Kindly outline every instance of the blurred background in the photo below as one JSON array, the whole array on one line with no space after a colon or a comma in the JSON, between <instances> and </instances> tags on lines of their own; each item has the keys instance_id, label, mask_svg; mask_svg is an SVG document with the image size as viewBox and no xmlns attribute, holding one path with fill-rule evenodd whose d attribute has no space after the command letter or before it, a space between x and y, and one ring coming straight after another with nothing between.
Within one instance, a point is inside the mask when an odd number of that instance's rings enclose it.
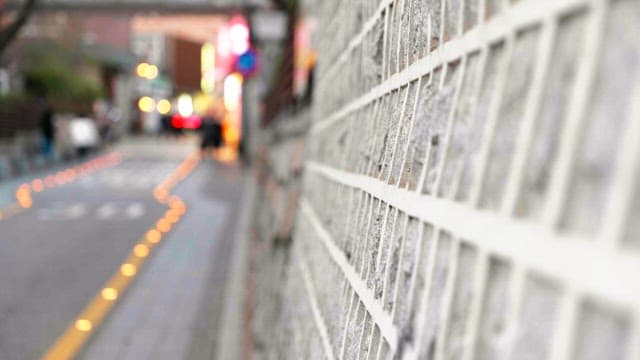
<instances>
[{"instance_id":1,"label":"blurred background","mask_svg":"<svg viewBox=\"0 0 640 360\"><path fill-rule=\"evenodd\" d=\"M0 359L463 359L640 360L640 51L640 2L633 0L0 0Z\"/></svg>"}]
</instances>

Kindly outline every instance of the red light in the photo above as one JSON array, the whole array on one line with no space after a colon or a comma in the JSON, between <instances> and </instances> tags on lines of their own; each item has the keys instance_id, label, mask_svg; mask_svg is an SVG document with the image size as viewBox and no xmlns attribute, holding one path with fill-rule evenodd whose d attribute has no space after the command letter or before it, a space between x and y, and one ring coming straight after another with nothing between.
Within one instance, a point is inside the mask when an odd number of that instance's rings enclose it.
<instances>
[{"instance_id":1,"label":"red light","mask_svg":"<svg viewBox=\"0 0 640 360\"><path fill-rule=\"evenodd\" d=\"M184 120L183 125L185 129L196 129L200 128L202 121L200 116L196 115L194 115L184 118Z\"/></svg>"},{"instance_id":2,"label":"red light","mask_svg":"<svg viewBox=\"0 0 640 360\"><path fill-rule=\"evenodd\" d=\"M193 115L188 117L183 117L179 115L174 115L171 120L171 124L173 128L180 129L191 129L189 130L200 129L202 121L201 117L197 115Z\"/></svg>"},{"instance_id":3,"label":"red light","mask_svg":"<svg viewBox=\"0 0 640 360\"><path fill-rule=\"evenodd\" d=\"M171 124L173 128L180 129L182 129L184 125L184 120L182 116L178 115L174 115L171 120Z\"/></svg>"}]
</instances>

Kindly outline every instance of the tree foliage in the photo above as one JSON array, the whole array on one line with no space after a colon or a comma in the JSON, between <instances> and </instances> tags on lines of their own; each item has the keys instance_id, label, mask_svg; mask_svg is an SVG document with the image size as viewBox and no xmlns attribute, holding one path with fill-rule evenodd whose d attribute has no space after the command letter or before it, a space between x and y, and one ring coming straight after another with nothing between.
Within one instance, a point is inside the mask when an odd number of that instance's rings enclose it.
<instances>
[{"instance_id":1,"label":"tree foliage","mask_svg":"<svg viewBox=\"0 0 640 360\"><path fill-rule=\"evenodd\" d=\"M41 97L45 97L55 102L70 102L89 103L103 96L103 90L100 84L94 81L85 78L75 71L74 66L66 59L57 52L49 52L36 57L36 61L31 62L24 70L25 86L27 93L32 96Z\"/></svg>"}]
</instances>

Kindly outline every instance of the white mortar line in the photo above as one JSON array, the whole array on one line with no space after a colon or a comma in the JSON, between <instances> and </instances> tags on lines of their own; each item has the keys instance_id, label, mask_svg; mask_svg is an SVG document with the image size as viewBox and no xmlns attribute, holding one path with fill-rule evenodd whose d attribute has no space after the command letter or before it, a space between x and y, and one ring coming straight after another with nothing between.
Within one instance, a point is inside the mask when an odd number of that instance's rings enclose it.
<instances>
[{"instance_id":1,"label":"white mortar line","mask_svg":"<svg viewBox=\"0 0 640 360\"><path fill-rule=\"evenodd\" d=\"M382 352L385 344L384 341L380 341L378 345L378 346L375 357L376 360L380 360L382 356Z\"/></svg>"},{"instance_id":2,"label":"white mortar line","mask_svg":"<svg viewBox=\"0 0 640 360\"><path fill-rule=\"evenodd\" d=\"M375 198L365 192L363 192L369 196L369 200L368 205L369 210L367 211L365 221L367 221L367 224L364 236L364 244L362 248L362 251L359 255L359 263L355 267L357 272L359 272L362 278L366 279L366 274L368 261L366 260L367 256L367 248L368 248L370 228L374 212Z\"/></svg>"},{"instance_id":3,"label":"white mortar line","mask_svg":"<svg viewBox=\"0 0 640 360\"><path fill-rule=\"evenodd\" d=\"M473 291L474 297L471 302L469 316L465 325L465 344L462 356L462 360L473 360L475 356L476 346L485 294L486 294L486 284L488 275L489 259L489 255L483 251L477 251L477 257L474 272L474 280Z\"/></svg>"},{"instance_id":4,"label":"white mortar line","mask_svg":"<svg viewBox=\"0 0 640 360\"><path fill-rule=\"evenodd\" d=\"M626 353L625 360L636 360L640 358L640 311L635 311L632 316L632 324L630 324L630 337L628 347Z\"/></svg>"},{"instance_id":5,"label":"white mortar line","mask_svg":"<svg viewBox=\"0 0 640 360\"><path fill-rule=\"evenodd\" d=\"M625 233L634 199L634 193L638 185L638 178L640 146L640 85L636 85L633 94L631 108L627 126L623 138L623 142L617 157L610 199L606 207L602 229L598 242L609 251L613 251L617 248ZM640 77L636 80L636 84L640 84Z\"/></svg>"},{"instance_id":6,"label":"white mortar line","mask_svg":"<svg viewBox=\"0 0 640 360\"><path fill-rule=\"evenodd\" d=\"M364 309L365 315L361 326L362 330L360 334L360 337L358 341L358 349L357 360L361 359L363 352L361 351L362 347L366 340L366 331L365 333L366 328L366 324L370 317L369 313L365 310ZM371 321L372 327L372 329L376 325L372 322Z\"/></svg>"},{"instance_id":7,"label":"white mortar line","mask_svg":"<svg viewBox=\"0 0 640 360\"><path fill-rule=\"evenodd\" d=\"M578 310L579 295L569 286L565 291L562 298L559 314L557 314L557 322L553 336L552 346L550 358L552 360L568 360L572 359L572 353L574 342L574 336L577 318L579 309Z\"/></svg>"},{"instance_id":8,"label":"white mortar line","mask_svg":"<svg viewBox=\"0 0 640 360\"><path fill-rule=\"evenodd\" d=\"M377 106L379 102L377 101L368 106L361 122L362 130L364 135L371 136L370 128L371 129L375 128L376 123L374 118ZM361 173L365 173L369 167L370 159L366 160L368 155L371 153L371 149L373 145L371 141L370 141L365 144L366 146L361 148L362 152L358 154L357 165L356 172Z\"/></svg>"},{"instance_id":9,"label":"white mortar line","mask_svg":"<svg viewBox=\"0 0 640 360\"><path fill-rule=\"evenodd\" d=\"M461 246L460 240L455 237L451 239L451 246L448 265L449 268L446 281L440 312L438 318L438 329L436 335L436 349L435 360L444 360L446 353L445 349L448 335L450 318L450 311L453 304L453 297L456 286L458 273L459 257Z\"/></svg>"},{"instance_id":10,"label":"white mortar line","mask_svg":"<svg viewBox=\"0 0 640 360\"><path fill-rule=\"evenodd\" d=\"M341 359L345 358L346 344L348 336L348 332L354 305L352 304L356 301L355 297L356 297L355 293L349 286L349 293L348 298L349 308L347 312L346 321L344 325L343 333L340 347L339 352L338 358ZM348 281L344 281L347 283L348 285Z\"/></svg>"},{"instance_id":11,"label":"white mortar line","mask_svg":"<svg viewBox=\"0 0 640 360\"><path fill-rule=\"evenodd\" d=\"M409 220L409 216L405 214L404 223L402 229L402 233L398 259L397 271L395 275L395 283L393 297L393 302L391 312L391 317L395 322L398 307L399 291L400 286L400 282L403 278L403 266L405 254L405 246L407 239L407 231Z\"/></svg>"},{"instance_id":12,"label":"white mortar line","mask_svg":"<svg viewBox=\"0 0 640 360\"><path fill-rule=\"evenodd\" d=\"M394 245L398 228L396 224L401 215L398 210L395 210L395 215L393 219L392 228L389 238L389 243L385 261L385 269L382 280L383 284L382 289L381 301L384 310L386 304L386 299L388 290L390 274L390 266L393 260L393 253Z\"/></svg>"},{"instance_id":13,"label":"white mortar line","mask_svg":"<svg viewBox=\"0 0 640 360\"><path fill-rule=\"evenodd\" d=\"M422 167L420 171L420 175L417 183L415 191L418 193L422 193L424 190L424 186L426 181L428 169L429 169L431 161L431 155L433 148L432 143L432 139L430 136L427 140L427 145L425 150L424 159ZM432 73L429 80L429 85L433 79L433 73Z\"/></svg>"},{"instance_id":14,"label":"white mortar line","mask_svg":"<svg viewBox=\"0 0 640 360\"><path fill-rule=\"evenodd\" d=\"M493 94L491 98L487 117L483 131L482 139L483 139L478 160L477 167L470 193L470 205L476 207L481 206L482 194L485 189L489 162L491 161L491 151L495 136L495 130L500 117L500 111L502 106L503 96L512 61L514 44L515 41L513 32L504 39L502 53L498 61L498 72L492 90ZM489 58L491 55L491 47L489 50Z\"/></svg>"},{"instance_id":15,"label":"white mortar line","mask_svg":"<svg viewBox=\"0 0 640 360\"><path fill-rule=\"evenodd\" d=\"M399 72L400 70L401 43L402 39L403 31L402 32L403 26L403 21L402 21L404 13L404 8L405 10L404 4L406 0L396 0L396 5L395 3L394 8L398 8L394 11L396 14L398 26L396 33L397 38L396 51L396 56L395 73Z\"/></svg>"},{"instance_id":16,"label":"white mortar line","mask_svg":"<svg viewBox=\"0 0 640 360\"><path fill-rule=\"evenodd\" d=\"M515 212L520 195L525 174L525 170L529 156L530 150L534 140L536 121L538 117L539 108L544 90L545 82L553 51L557 25L555 19L549 17L544 20L543 24L541 37L538 41L537 54L531 86L526 102L518 135L516 142L516 147L511 168L507 178L505 194L502 205L502 211L505 215L510 216Z\"/></svg>"},{"instance_id":17,"label":"white mortar line","mask_svg":"<svg viewBox=\"0 0 640 360\"><path fill-rule=\"evenodd\" d=\"M351 297L350 295L349 308L347 315L346 322L344 328L343 337L341 342L340 353L339 358L344 358L345 354L346 348L345 348L350 321L353 307L353 302L355 297L355 293L350 288ZM351 222L347 220L347 233L346 231L347 240L350 238ZM365 194L361 194L359 197L358 205L357 209L360 209L360 206L362 206L362 198ZM357 260L355 251L353 251L354 267ZM354 227L357 231L360 219L357 219ZM351 214L348 215L350 218ZM352 211L348 212L351 213Z\"/></svg>"},{"instance_id":18,"label":"white mortar line","mask_svg":"<svg viewBox=\"0 0 640 360\"><path fill-rule=\"evenodd\" d=\"M398 141L402 132L406 111L409 95L411 88L411 83L406 86L405 91L404 98L402 102L402 109L400 115L399 121L397 121L395 140L392 145L394 149L391 154L391 158L386 161L389 165L388 173L386 176L386 182L389 183L394 169L395 156L398 149ZM397 101L400 103L401 97L399 92ZM397 91L402 91L401 89Z\"/></svg>"},{"instance_id":19,"label":"white mortar line","mask_svg":"<svg viewBox=\"0 0 640 360\"><path fill-rule=\"evenodd\" d=\"M413 130L415 122L416 115L418 103L420 99L422 82L422 77L417 80L416 86L415 97L410 122L409 129L407 134L407 138L404 150L403 151L403 158L399 172L398 180L396 183L396 188L400 185L402 177L405 172L405 168L407 163L407 158L413 134ZM407 184L409 183L409 179L407 179Z\"/></svg>"},{"instance_id":20,"label":"white mortar line","mask_svg":"<svg viewBox=\"0 0 640 360\"><path fill-rule=\"evenodd\" d=\"M376 335L376 331L380 334L380 327L379 329L378 325L374 323L372 327L371 335L367 350L365 359L367 360L371 359L372 355L372 350L375 345L374 344L375 337ZM379 338L380 343L382 340L382 336L380 335ZM376 356L377 354L377 348L376 351Z\"/></svg>"},{"instance_id":21,"label":"white mortar line","mask_svg":"<svg viewBox=\"0 0 640 360\"><path fill-rule=\"evenodd\" d=\"M458 19L457 30L457 34L455 34L455 37L459 37L460 35L464 33L465 9L467 0L461 0L459 3L459 9L460 13Z\"/></svg>"},{"instance_id":22,"label":"white mortar line","mask_svg":"<svg viewBox=\"0 0 640 360\"><path fill-rule=\"evenodd\" d=\"M600 0L591 0L590 18L584 36L585 45L582 50L582 60L579 66L573 88L568 110L567 121L561 135L559 152L557 161L553 169L550 186L545 205L545 223L552 228L558 226L564 211L576 156L582 136L581 135L592 86L595 79L597 66L600 56L599 51L602 40L602 31L605 20L605 4Z\"/></svg>"},{"instance_id":23,"label":"white mortar line","mask_svg":"<svg viewBox=\"0 0 640 360\"><path fill-rule=\"evenodd\" d=\"M365 251L365 262L366 260L365 268L363 268L362 278L366 285L372 270L371 263L375 264L374 253L373 249L371 249L370 254ZM382 215L383 207L385 207L385 214L386 214L386 209L387 207L385 203L379 199L378 198L377 209L371 214L376 217ZM367 249L373 247L373 244L368 243L369 238L367 240ZM383 222L381 230L381 235L384 227L384 223ZM386 215L383 214L383 220L385 219Z\"/></svg>"},{"instance_id":24,"label":"white mortar line","mask_svg":"<svg viewBox=\"0 0 640 360\"><path fill-rule=\"evenodd\" d=\"M584 5L589 0L523 0L502 13L468 31L460 37L439 45L438 48L428 54L402 71L390 77L364 95L345 105L339 110L317 122L311 127L311 133L317 133L329 127L350 113L370 103L380 97L425 75L437 67L460 58L465 54L478 50L487 45L503 39L517 30L542 21L546 16L561 14Z\"/></svg>"},{"instance_id":25,"label":"white mortar line","mask_svg":"<svg viewBox=\"0 0 640 360\"><path fill-rule=\"evenodd\" d=\"M501 255L538 272L574 285L578 291L610 299L613 303L635 306L640 305L640 282L635 278L640 271L640 264L633 254L618 253L604 256L599 248L591 244L587 239L564 236L553 232L544 226L529 222L506 218L498 214L476 210L465 205L393 187L375 179L360 175L347 173L311 162L306 165L308 170L321 174L334 181L360 189L405 213L441 228L451 231L468 243L494 254ZM612 278L620 281L612 282ZM618 286L621 282L626 286Z\"/></svg>"},{"instance_id":26,"label":"white mortar line","mask_svg":"<svg viewBox=\"0 0 640 360\"><path fill-rule=\"evenodd\" d=\"M391 158L389 161L390 166L389 171L386 178L386 182L389 183L393 172L394 172L394 166L396 154L399 148L398 143L404 124L405 116L406 118L407 105L412 84L411 83L407 85L405 92L402 108L399 121L397 123L397 130L394 143L394 149L392 152ZM399 172L398 178L398 182L402 174Z\"/></svg>"},{"instance_id":27,"label":"white mortar line","mask_svg":"<svg viewBox=\"0 0 640 360\"><path fill-rule=\"evenodd\" d=\"M475 87L471 96L472 100L471 107L475 110L477 109L478 99L481 92L484 80L484 75L486 72L486 68L490 52L489 45L487 44L478 51L479 60L477 71L474 75L478 79L475 79ZM460 161L457 177L458 177L454 182L451 198L454 199L458 196L459 188L465 168L465 164L469 161L469 157L463 157ZM474 118L474 122L479 120Z\"/></svg>"},{"instance_id":28,"label":"white mortar line","mask_svg":"<svg viewBox=\"0 0 640 360\"><path fill-rule=\"evenodd\" d=\"M507 311L505 328L502 344L503 351L498 360L508 360L512 358L514 347L520 324L520 317L521 309L524 298L524 292L525 282L527 274L523 266L516 262L511 269L511 277L507 295L508 307Z\"/></svg>"},{"instance_id":29,"label":"white mortar line","mask_svg":"<svg viewBox=\"0 0 640 360\"><path fill-rule=\"evenodd\" d=\"M382 206L386 207L385 208L385 214L383 220L382 229L380 234L380 238L378 243L378 247L375 271L373 275L374 279L374 286L375 284L375 273L379 272L380 266L382 259L382 250L385 240L385 236L388 230L387 225L389 221L390 212L394 211L395 209L387 203L382 202ZM392 223L390 232L393 232L394 223ZM397 212L396 210L393 216L397 216Z\"/></svg>"},{"instance_id":30,"label":"white mortar line","mask_svg":"<svg viewBox=\"0 0 640 360\"><path fill-rule=\"evenodd\" d=\"M389 60L389 29L391 25L391 21L390 20L391 16L390 12L391 12L393 0L391 0L387 5L385 13L384 25L383 34L383 41L382 60L381 75L382 81L388 80L388 76L389 68L388 70Z\"/></svg>"},{"instance_id":31,"label":"white mortar line","mask_svg":"<svg viewBox=\"0 0 640 360\"><path fill-rule=\"evenodd\" d=\"M300 206L303 213L312 224L332 260L341 270L350 283L372 318L374 323L379 326L382 337L388 341L391 346L392 351L394 353L398 338L397 331L389 315L384 312L380 303L375 300L373 292L367 287L365 282L360 278L353 268L347 261L344 255L335 245L334 241L324 227L306 199L302 198L300 202Z\"/></svg>"},{"instance_id":32,"label":"white mortar line","mask_svg":"<svg viewBox=\"0 0 640 360\"><path fill-rule=\"evenodd\" d=\"M376 131L374 134L374 139L369 146L369 160L367 166L365 170L366 174L371 174L373 167L375 163L375 152L377 141L378 136ZM379 126L379 121L381 117L383 99L376 99L374 106L374 111L372 117L374 123L373 126Z\"/></svg>"},{"instance_id":33,"label":"white mortar line","mask_svg":"<svg viewBox=\"0 0 640 360\"><path fill-rule=\"evenodd\" d=\"M405 68L409 66L413 62L411 54L413 52L411 47L413 44L411 40L413 33L413 25L415 14L414 7L418 1L413 0L409 2L408 11L408 17L406 26L408 27L408 38L406 48L405 64Z\"/></svg>"},{"instance_id":34,"label":"white mortar line","mask_svg":"<svg viewBox=\"0 0 640 360\"><path fill-rule=\"evenodd\" d=\"M422 352L422 347L425 345L422 340L424 336L423 333L428 313L432 283L434 275L436 259L440 241L441 229L434 227L433 230L431 245L429 250L429 254L424 271L424 280L425 282L422 297L417 305L419 306L415 316L413 334L415 334L414 339L414 343L406 347L403 355L403 359L410 360L416 360Z\"/></svg>"},{"instance_id":35,"label":"white mortar line","mask_svg":"<svg viewBox=\"0 0 640 360\"><path fill-rule=\"evenodd\" d=\"M459 66L459 73L455 76L458 76L451 105L448 116L447 127L443 144L443 157L438 167L436 179L434 185L434 189L433 194L437 196L440 192L441 184L444 171L447 161L454 125L462 86L466 72L467 60L467 54L465 54L461 60ZM447 64L447 68L451 65Z\"/></svg>"},{"instance_id":36,"label":"white mortar line","mask_svg":"<svg viewBox=\"0 0 640 360\"><path fill-rule=\"evenodd\" d=\"M325 358L331 360L335 359L329 337L326 325L320 310L314 285L313 285L309 271L307 267L306 261L302 252L298 251L297 258L301 276L302 276L307 293L307 298L313 314L316 327L322 343L325 354Z\"/></svg>"},{"instance_id":37,"label":"white mortar line","mask_svg":"<svg viewBox=\"0 0 640 360\"><path fill-rule=\"evenodd\" d=\"M440 0L440 24L438 40L438 45L442 45L445 41L445 31L446 27L445 25L447 21L446 14L446 0Z\"/></svg>"},{"instance_id":38,"label":"white mortar line","mask_svg":"<svg viewBox=\"0 0 640 360\"><path fill-rule=\"evenodd\" d=\"M416 304L415 293L420 270L423 266L426 259L423 259L423 249L426 235L424 229L427 225L417 220L418 222L418 234L416 248L414 256L414 266L412 270L413 275L410 283L408 297L408 314L414 314L414 308L420 304ZM409 322L411 322L411 317L409 317Z\"/></svg>"}]
</instances>

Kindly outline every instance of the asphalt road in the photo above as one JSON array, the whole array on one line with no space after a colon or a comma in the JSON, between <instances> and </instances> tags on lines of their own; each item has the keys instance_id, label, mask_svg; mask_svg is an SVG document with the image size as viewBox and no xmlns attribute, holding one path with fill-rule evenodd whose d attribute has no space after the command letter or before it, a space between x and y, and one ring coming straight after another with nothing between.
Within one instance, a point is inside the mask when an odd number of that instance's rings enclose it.
<instances>
[{"instance_id":1,"label":"asphalt road","mask_svg":"<svg viewBox=\"0 0 640 360\"><path fill-rule=\"evenodd\" d=\"M180 145L179 150L152 151L158 143L145 147L124 149L122 163L77 178L73 182L33 194L33 207L0 221L0 359L37 359L43 356L98 293L131 253L132 249L168 208L153 197L153 189L180 165L190 146ZM189 347L209 347L214 340L210 337L220 312L210 308L220 304L224 289L228 254L230 250L228 237L241 188L241 178L237 169L204 162L175 191L186 193L191 208L200 210L188 213L181 228L177 226L173 235L167 233L168 244L161 244L171 253L158 256L147 272L170 274L169 269L184 267L183 272L194 271L200 274L197 281L186 282L174 276L173 284L183 284L182 292L195 294L181 317L199 319L197 324L185 323L184 328L196 328L196 332L184 338L181 358L195 351ZM125 311L125 318L131 318L133 312L146 311L135 305L137 292L164 294L171 291L166 281L150 281L153 275L142 272L115 308L114 313ZM93 348L102 341L102 347L121 347L128 341L112 334L123 331L117 321L118 315L107 314L105 322L111 330L101 330L90 340ZM126 325L134 333L145 327L144 323ZM215 254L210 257L193 257L199 250ZM187 238L194 239L192 245L176 246ZM192 246L189 254L172 256ZM145 353L142 349L129 349L130 353ZM167 307L159 311L178 311ZM162 327L161 320L152 327ZM220 264L210 268L209 262ZM15 184L0 184L6 188Z\"/></svg>"}]
</instances>

